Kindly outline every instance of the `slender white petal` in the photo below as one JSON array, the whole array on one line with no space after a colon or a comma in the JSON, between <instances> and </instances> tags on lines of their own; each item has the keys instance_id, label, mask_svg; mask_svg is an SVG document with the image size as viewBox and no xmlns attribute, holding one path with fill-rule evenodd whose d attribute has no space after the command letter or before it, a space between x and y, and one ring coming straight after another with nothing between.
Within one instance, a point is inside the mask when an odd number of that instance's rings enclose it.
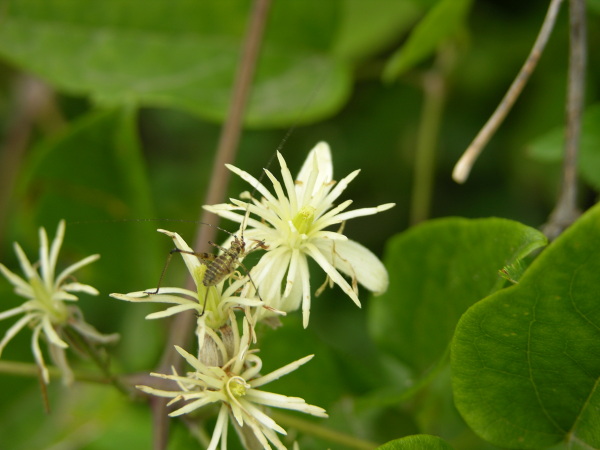
<instances>
[{"instance_id":1,"label":"slender white petal","mask_svg":"<svg viewBox=\"0 0 600 450\"><path fill-rule=\"evenodd\" d=\"M254 388L264 385L278 379L283 376L296 370L303 365L312 359L315 355L307 355L307 356L286 365L264 376L262 376L251 381L250 380L250 385Z\"/></svg>"},{"instance_id":2,"label":"slender white petal","mask_svg":"<svg viewBox=\"0 0 600 450\"><path fill-rule=\"evenodd\" d=\"M19 314L26 311L28 309L23 305L18 307L17 307L0 313L0 320L2 320Z\"/></svg>"},{"instance_id":3,"label":"slender white petal","mask_svg":"<svg viewBox=\"0 0 600 450\"><path fill-rule=\"evenodd\" d=\"M59 285L63 283L66 278L76 271L82 267L87 265L99 259L101 255L95 254L89 256L78 262L64 269L61 273L57 278L55 284Z\"/></svg>"},{"instance_id":4,"label":"slender white petal","mask_svg":"<svg viewBox=\"0 0 600 450\"><path fill-rule=\"evenodd\" d=\"M40 278L27 257L19 244L15 242L14 247L16 253L23 272L26 276L27 279Z\"/></svg>"},{"instance_id":5,"label":"slender white petal","mask_svg":"<svg viewBox=\"0 0 600 450\"><path fill-rule=\"evenodd\" d=\"M15 274L7 268L2 264L0 262L0 271L9 281L12 284L18 288L23 292L32 292L31 286L22 278Z\"/></svg>"},{"instance_id":6,"label":"slender white petal","mask_svg":"<svg viewBox=\"0 0 600 450\"><path fill-rule=\"evenodd\" d=\"M332 241L322 240L315 244L319 249L321 254L325 256L328 262L334 266L335 268L352 277L356 277L357 281L368 289L376 294L382 293L386 291L389 283L388 273L383 264L370 250L358 243L352 240L340 241Z\"/></svg>"},{"instance_id":7,"label":"slender white petal","mask_svg":"<svg viewBox=\"0 0 600 450\"><path fill-rule=\"evenodd\" d=\"M41 323L35 327L32 334L32 351L35 360L41 372L43 380L47 385L49 382L49 373L44 361L41 350L39 346L39 336L42 329Z\"/></svg>"},{"instance_id":8,"label":"slender white petal","mask_svg":"<svg viewBox=\"0 0 600 450\"><path fill-rule=\"evenodd\" d=\"M20 319L16 322L8 329L3 338L0 342L0 356L2 353L4 348L11 339L25 326L31 321L32 317L31 315L25 315Z\"/></svg>"},{"instance_id":9,"label":"slender white petal","mask_svg":"<svg viewBox=\"0 0 600 450\"><path fill-rule=\"evenodd\" d=\"M352 288L340 274L327 260L314 244L307 244L307 252L323 269L332 280L334 282L339 285L346 294L354 301L356 305L360 307L361 304L356 294Z\"/></svg>"},{"instance_id":10,"label":"slender white petal","mask_svg":"<svg viewBox=\"0 0 600 450\"><path fill-rule=\"evenodd\" d=\"M58 255L64 239L66 225L64 220L61 220L58 226L55 238L53 241L48 259L49 266L52 268L56 267L58 259ZM58 282L61 278L61 276L57 277L57 283L57 284L61 284ZM53 279L55 274L52 274L49 279ZM99 255L96 256L99 257Z\"/></svg>"},{"instance_id":11,"label":"slender white petal","mask_svg":"<svg viewBox=\"0 0 600 450\"><path fill-rule=\"evenodd\" d=\"M215 450L220 440L224 443L226 449L226 440L227 432L228 416L227 409L225 405L220 408L217 420L213 434L207 450Z\"/></svg>"},{"instance_id":12,"label":"slender white petal","mask_svg":"<svg viewBox=\"0 0 600 450\"><path fill-rule=\"evenodd\" d=\"M41 324L44 332L46 336L53 345L63 348L67 348L68 344L61 339L56 332L50 320L47 316L43 316L41 320Z\"/></svg>"},{"instance_id":13,"label":"slender white petal","mask_svg":"<svg viewBox=\"0 0 600 450\"><path fill-rule=\"evenodd\" d=\"M346 212L338 215L337 219L341 221L345 221L354 218L359 217L376 214L385 211L396 205L393 203L389 203L375 207L369 208L364 208Z\"/></svg>"}]
</instances>

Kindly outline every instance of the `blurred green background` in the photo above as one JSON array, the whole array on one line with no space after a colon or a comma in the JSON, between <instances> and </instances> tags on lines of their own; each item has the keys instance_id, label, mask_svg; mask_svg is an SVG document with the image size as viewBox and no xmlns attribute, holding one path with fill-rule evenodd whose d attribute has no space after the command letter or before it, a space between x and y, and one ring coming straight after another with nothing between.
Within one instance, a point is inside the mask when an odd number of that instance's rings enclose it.
<instances>
[{"instance_id":1,"label":"blurred green background","mask_svg":"<svg viewBox=\"0 0 600 450\"><path fill-rule=\"evenodd\" d=\"M81 297L79 305L90 322L104 332L121 332L123 341L115 348L114 364L119 372L151 371L161 353L168 321L143 321L151 306L126 304L109 298L108 294L154 287L171 244L156 228L175 230L191 242L211 174L212 163L251 4L247 1L108 0L92 3L73 0L0 0L0 118L2 138L0 258L5 265L18 270L11 242L18 241L33 260L38 247L37 227L45 226L52 237L61 217L68 222L62 258L64 266L89 254L101 253L102 259L77 274L79 279L100 289L99 298ZM568 55L568 25L566 5L535 73L509 116L485 150L464 186L451 181L451 169L499 102L527 56L544 17L548 1L343 0L291 2L275 0L272 9L236 164L258 178L291 128L292 132L280 149L294 174L311 148L321 139L331 144L336 180L359 167L362 173L343 194L357 209L395 201L393 210L348 222L344 233L383 257L386 240L413 225L415 160L422 123L434 123L422 133L436 142L428 217L506 217L537 228L544 223L556 200L560 179L560 151ZM300 396L329 410L332 419L322 424L379 443L406 434L425 432L442 435L458 448L485 448L462 423L445 391L447 375L439 377L426 395L393 407L356 406L366 396L387 385L401 391L414 383L414 373L374 345L366 328L369 294L361 291L362 311L335 288L314 301L309 330L301 330L299 315L286 318L282 330L265 330L260 351L268 371L312 352L317 356L304 368L273 385L274 391ZM144 405L129 406L108 388L81 386L69 394L57 381L49 387L54 414L44 417L36 381L0 374L0 448L107 448L116 438L132 449L150 446L150 416ZM599 61L598 51L600 1L588 1L589 45L587 104L591 106L584 136L586 165L582 171L581 208L595 203L600 174L600 127L595 126ZM31 362L28 333L24 331L9 344L1 358ZM8 282L0 282L1 310L19 305ZM345 448L304 436L300 442L306 448ZM186 447L190 438L177 427L171 448ZM23 100L40 86L43 82L41 107ZM442 105L438 115L424 115L426 98ZM441 94L425 92L426 78L442 84ZM234 177L228 191L232 197L248 187ZM183 282L184 272L170 271L169 284ZM27 430L44 422L34 438ZM323 275L315 270L314 286L320 285ZM0 322L0 334L13 322ZM268 169L278 174L276 160Z\"/></svg>"}]
</instances>

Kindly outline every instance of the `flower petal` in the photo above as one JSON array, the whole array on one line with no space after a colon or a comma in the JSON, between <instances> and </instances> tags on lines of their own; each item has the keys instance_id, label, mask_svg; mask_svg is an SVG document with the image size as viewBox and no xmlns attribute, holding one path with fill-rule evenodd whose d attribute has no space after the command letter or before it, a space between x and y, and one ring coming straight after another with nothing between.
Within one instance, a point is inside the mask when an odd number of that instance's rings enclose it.
<instances>
[{"instance_id":1,"label":"flower petal","mask_svg":"<svg viewBox=\"0 0 600 450\"><path fill-rule=\"evenodd\" d=\"M307 355L307 356L286 365L268 374L255 379L250 381L249 384L254 388L264 385L280 378L281 377L294 371L312 359L315 355Z\"/></svg>"},{"instance_id":2,"label":"flower petal","mask_svg":"<svg viewBox=\"0 0 600 450\"><path fill-rule=\"evenodd\" d=\"M89 256L78 262L64 269L57 278L55 282L54 281L54 286L57 287L61 285L68 276L82 267L91 263L99 259L101 255L97 254Z\"/></svg>"},{"instance_id":3,"label":"flower petal","mask_svg":"<svg viewBox=\"0 0 600 450\"><path fill-rule=\"evenodd\" d=\"M334 267L327 260L323 253L313 244L311 243L306 244L307 251L323 269L331 279L334 282L340 286L345 293L354 301L356 305L360 307L361 305L360 301L352 288Z\"/></svg>"},{"instance_id":4,"label":"flower petal","mask_svg":"<svg viewBox=\"0 0 600 450\"><path fill-rule=\"evenodd\" d=\"M322 239L314 242L321 254L325 256L330 264L345 274L356 278L359 283L376 294L380 294L386 291L389 283L388 273L385 267L378 257L368 249L360 244L352 240L338 241L332 241L328 239Z\"/></svg>"},{"instance_id":5,"label":"flower petal","mask_svg":"<svg viewBox=\"0 0 600 450\"><path fill-rule=\"evenodd\" d=\"M8 269L7 267L0 263L0 272L8 279L11 284L20 289L20 292L33 292L31 286L25 280ZM32 294L26 297L31 298Z\"/></svg>"},{"instance_id":6,"label":"flower petal","mask_svg":"<svg viewBox=\"0 0 600 450\"><path fill-rule=\"evenodd\" d=\"M162 229L156 230L172 238L174 242L177 249L185 251L180 253L184 261L189 272L193 277L195 279L194 275L197 269L201 264L193 249L184 241L178 233Z\"/></svg>"},{"instance_id":7,"label":"flower petal","mask_svg":"<svg viewBox=\"0 0 600 450\"><path fill-rule=\"evenodd\" d=\"M4 348L11 339L26 325L33 319L32 315L27 314L12 325L6 332L3 338L0 342L0 356L2 353ZM6 312L14 311L18 308L14 309Z\"/></svg>"},{"instance_id":8,"label":"flower petal","mask_svg":"<svg viewBox=\"0 0 600 450\"><path fill-rule=\"evenodd\" d=\"M395 203L388 203L386 204L380 205L376 207L364 208L359 209L345 212L340 214L336 217L339 221L343 221L358 217L376 214L390 209L395 206Z\"/></svg>"},{"instance_id":9,"label":"flower petal","mask_svg":"<svg viewBox=\"0 0 600 450\"><path fill-rule=\"evenodd\" d=\"M319 141L309 153L298 174L296 179L301 182L306 183L308 180L310 172L313 170L312 161L313 157L317 159L317 165L322 175L323 180L327 183L333 180L333 167L331 153L329 145L323 141Z\"/></svg>"}]
</instances>

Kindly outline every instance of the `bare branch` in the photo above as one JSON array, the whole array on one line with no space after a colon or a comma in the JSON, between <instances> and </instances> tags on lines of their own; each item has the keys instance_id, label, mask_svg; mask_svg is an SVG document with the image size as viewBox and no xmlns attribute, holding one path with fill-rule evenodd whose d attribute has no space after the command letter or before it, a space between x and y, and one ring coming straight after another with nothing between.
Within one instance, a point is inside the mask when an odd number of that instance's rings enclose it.
<instances>
[{"instance_id":1,"label":"bare branch","mask_svg":"<svg viewBox=\"0 0 600 450\"><path fill-rule=\"evenodd\" d=\"M561 190L557 204L550 216L549 222L542 228L548 239L554 239L566 228L578 218L580 214L577 204L577 162L580 144L581 122L584 104L585 80L587 53L587 37L585 15L585 0L570 0L570 46L566 109L566 121L565 154L563 165Z\"/></svg>"},{"instance_id":2,"label":"bare branch","mask_svg":"<svg viewBox=\"0 0 600 450\"><path fill-rule=\"evenodd\" d=\"M259 54L260 47L266 24L271 0L255 0L251 14L232 94L228 117L222 129L205 204L215 204L223 201L225 197L230 175L224 164L234 162L242 126L242 121ZM185 347L192 333L195 317L193 313L178 314L172 321L168 341L157 371L163 373L169 372L171 366L180 367L180 359L174 349L174 345ZM167 416L166 400L160 398L153 401L153 410L154 448L158 450L165 449L167 445L169 420ZM215 227L199 225L195 239L194 248L198 249L209 241L214 240ZM217 216L202 211L200 221L216 225L218 220ZM193 281L189 279L190 288L194 290Z\"/></svg>"},{"instance_id":3,"label":"bare branch","mask_svg":"<svg viewBox=\"0 0 600 450\"><path fill-rule=\"evenodd\" d=\"M458 183L464 183L468 176L473 165L485 146L497 130L516 101L534 70L546 45L555 23L561 4L563 0L552 0L541 28L536 40L528 57L514 81L493 114L461 157L455 166L453 172L453 179Z\"/></svg>"}]
</instances>

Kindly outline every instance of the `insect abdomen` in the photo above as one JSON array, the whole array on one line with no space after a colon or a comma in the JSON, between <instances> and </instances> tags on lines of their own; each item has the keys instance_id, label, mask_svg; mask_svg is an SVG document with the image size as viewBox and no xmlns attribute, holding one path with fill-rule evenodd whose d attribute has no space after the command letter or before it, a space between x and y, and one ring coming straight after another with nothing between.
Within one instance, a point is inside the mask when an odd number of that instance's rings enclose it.
<instances>
[{"instance_id":1,"label":"insect abdomen","mask_svg":"<svg viewBox=\"0 0 600 450\"><path fill-rule=\"evenodd\" d=\"M203 279L204 286L215 286L234 270L234 265L237 258L237 254L224 253L215 258L213 262L208 266Z\"/></svg>"}]
</instances>

